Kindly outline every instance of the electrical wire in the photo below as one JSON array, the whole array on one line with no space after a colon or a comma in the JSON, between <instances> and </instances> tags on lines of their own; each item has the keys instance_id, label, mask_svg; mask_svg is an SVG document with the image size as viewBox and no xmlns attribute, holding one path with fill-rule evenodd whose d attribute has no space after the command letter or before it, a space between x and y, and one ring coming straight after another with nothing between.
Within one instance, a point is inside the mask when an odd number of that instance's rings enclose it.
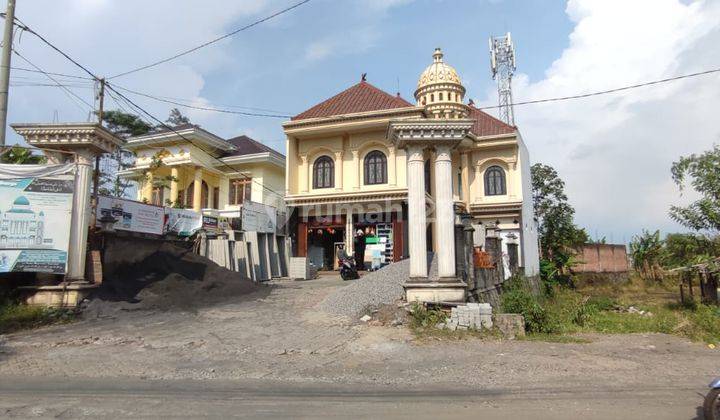
<instances>
[{"instance_id":1,"label":"electrical wire","mask_svg":"<svg viewBox=\"0 0 720 420\"><path fill-rule=\"evenodd\" d=\"M290 115L276 114L257 113L231 110L212 107L205 107L186 104L171 100L158 97L118 86L119 85L113 85L118 89L126 91L130 93L148 98L158 101L167 103L187 108L199 110L208 111L238 115L260 117L281 118L283 119L292 117Z\"/></svg>"},{"instance_id":2,"label":"electrical wire","mask_svg":"<svg viewBox=\"0 0 720 420\"><path fill-rule=\"evenodd\" d=\"M46 73L55 76L57 76L71 78L87 80L94 80L93 78L87 77L82 76L72 75L61 73L48 72ZM39 71L32 69L11 66L10 69L19 71L39 73L44 73Z\"/></svg>"},{"instance_id":3,"label":"electrical wire","mask_svg":"<svg viewBox=\"0 0 720 420\"><path fill-rule=\"evenodd\" d=\"M270 113L283 114L292 114L292 112L285 111L281 111L273 109L245 106L238 105L220 104L213 104L212 108L230 108L247 110L254 111L261 111ZM181 98L159 95L155 94L144 93L145 95L152 96L156 98L188 103L192 103L196 99ZM131 93L137 93L137 92L127 88L120 86L115 82L114 86L119 89L127 91Z\"/></svg>"},{"instance_id":4,"label":"electrical wire","mask_svg":"<svg viewBox=\"0 0 720 420\"><path fill-rule=\"evenodd\" d=\"M76 98L89 107L91 111L94 111L94 106L90 104L67 87L62 84L49 74L45 72L41 68L37 66L15 49L12 51L20 58L30 65L35 68L40 72L44 74L59 87L63 89L67 94L71 95L70 98L74 97ZM78 104L73 99L73 103L75 103L84 112L85 110Z\"/></svg>"},{"instance_id":5,"label":"electrical wire","mask_svg":"<svg viewBox=\"0 0 720 420\"><path fill-rule=\"evenodd\" d=\"M513 106L519 106L533 104L564 101L602 95L624 91L648 86L670 82L684 79L711 74L720 72L720 68L715 68L709 70L682 75L631 85L605 90L569 96L551 98L518 102L510 104ZM481 110L501 108L501 105L476 108Z\"/></svg>"},{"instance_id":6,"label":"electrical wire","mask_svg":"<svg viewBox=\"0 0 720 420\"><path fill-rule=\"evenodd\" d=\"M174 128L162 121L128 98L116 89L110 83L106 83L106 88L112 91L121 98L134 109L142 113L155 122L161 127L175 134L188 143L196 147L232 171L237 173L245 179L255 183L271 193L272 193L279 197L284 198L284 194L279 193L259 182L255 179L244 175L238 169L231 166L221 159L215 156L208 150L202 147L183 135Z\"/></svg>"},{"instance_id":7,"label":"electrical wire","mask_svg":"<svg viewBox=\"0 0 720 420\"><path fill-rule=\"evenodd\" d=\"M176 59L213 44L230 37L238 33L249 29L301 6L309 2L311 0L303 0L268 16L251 23L226 34L174 55L161 60L120 73L107 78L108 80L124 76L151 68Z\"/></svg>"}]
</instances>

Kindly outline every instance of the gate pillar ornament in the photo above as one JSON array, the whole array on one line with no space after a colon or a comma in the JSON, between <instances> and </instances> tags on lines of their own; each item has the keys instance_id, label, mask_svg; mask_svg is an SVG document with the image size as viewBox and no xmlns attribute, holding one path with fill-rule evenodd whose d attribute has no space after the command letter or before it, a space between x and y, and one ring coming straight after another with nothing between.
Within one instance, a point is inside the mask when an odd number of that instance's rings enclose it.
<instances>
[{"instance_id":1,"label":"gate pillar ornament","mask_svg":"<svg viewBox=\"0 0 720 420\"><path fill-rule=\"evenodd\" d=\"M407 157L408 207L409 223L410 277L404 286L407 301L441 302L446 301L465 301L466 284L456 276L455 267L454 232L455 217L453 206L452 188L451 151L468 137L473 120L459 119L433 119L431 120L395 120L390 122L388 137L395 147L405 149ZM438 237L438 276L428 276L428 268L426 228L429 222L426 217L426 204L424 158L424 149L435 148L435 192L436 218Z\"/></svg>"},{"instance_id":2,"label":"gate pillar ornament","mask_svg":"<svg viewBox=\"0 0 720 420\"><path fill-rule=\"evenodd\" d=\"M32 146L43 149L53 163L76 163L75 183L68 254L66 281L83 281L85 277L88 231L90 225L96 223L91 218L91 184L94 159L102 154L114 152L123 145L124 141L97 123L23 123L10 126Z\"/></svg>"}]
</instances>

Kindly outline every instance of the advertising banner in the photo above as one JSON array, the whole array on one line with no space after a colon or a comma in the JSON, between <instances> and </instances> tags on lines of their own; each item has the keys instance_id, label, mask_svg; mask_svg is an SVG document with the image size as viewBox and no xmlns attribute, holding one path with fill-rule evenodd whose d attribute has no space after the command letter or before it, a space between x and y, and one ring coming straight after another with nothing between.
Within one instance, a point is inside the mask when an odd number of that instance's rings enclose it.
<instances>
[{"instance_id":1,"label":"advertising banner","mask_svg":"<svg viewBox=\"0 0 720 420\"><path fill-rule=\"evenodd\" d=\"M203 219L201 215L194 211L185 209L169 208L166 207L165 210L167 218L166 222L165 231L168 233L173 233L179 236L190 236L202 227L203 223Z\"/></svg>"},{"instance_id":2,"label":"advertising banner","mask_svg":"<svg viewBox=\"0 0 720 420\"><path fill-rule=\"evenodd\" d=\"M276 233L276 223L277 217L275 208L264 204L246 200L242 206L242 229L249 232L253 231L261 233Z\"/></svg>"},{"instance_id":3,"label":"advertising banner","mask_svg":"<svg viewBox=\"0 0 720 420\"><path fill-rule=\"evenodd\" d=\"M100 226L99 219L105 215L113 216L117 221L114 225L114 229L153 234L162 235L164 226L165 212L164 208L159 206L150 205L135 201L112 197L100 196L98 199L98 210L96 213L96 225Z\"/></svg>"},{"instance_id":4,"label":"advertising banner","mask_svg":"<svg viewBox=\"0 0 720 420\"><path fill-rule=\"evenodd\" d=\"M20 165L2 164L0 168L0 272L41 272L59 274L66 274L74 185L74 165Z\"/></svg>"}]
</instances>

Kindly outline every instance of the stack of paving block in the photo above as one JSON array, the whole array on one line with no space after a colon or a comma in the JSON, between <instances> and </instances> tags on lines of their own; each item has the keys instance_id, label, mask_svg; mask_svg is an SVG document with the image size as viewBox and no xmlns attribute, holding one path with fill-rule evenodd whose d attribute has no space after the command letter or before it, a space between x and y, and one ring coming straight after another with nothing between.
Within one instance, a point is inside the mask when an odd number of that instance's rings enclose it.
<instances>
[{"instance_id":1,"label":"stack of paving block","mask_svg":"<svg viewBox=\"0 0 720 420\"><path fill-rule=\"evenodd\" d=\"M465 305L460 305L452 308L450 317L446 323L441 327L453 330L461 330L472 329L479 330L483 328L489 329L493 327L492 316L492 308L490 304L486 303L468 303Z\"/></svg>"}]
</instances>

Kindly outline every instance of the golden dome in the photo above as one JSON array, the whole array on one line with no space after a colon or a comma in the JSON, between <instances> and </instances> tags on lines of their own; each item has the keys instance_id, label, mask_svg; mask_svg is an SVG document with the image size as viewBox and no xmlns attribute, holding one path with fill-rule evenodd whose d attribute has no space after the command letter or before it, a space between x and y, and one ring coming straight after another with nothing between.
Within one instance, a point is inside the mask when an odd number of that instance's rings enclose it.
<instances>
[{"instance_id":1,"label":"golden dome","mask_svg":"<svg viewBox=\"0 0 720 420\"><path fill-rule=\"evenodd\" d=\"M433 55L433 63L426 68L421 75L418 81L417 88L418 90L429 85L445 83L452 83L461 85L460 79L455 69L443 61L443 54L440 48L436 48Z\"/></svg>"}]
</instances>

